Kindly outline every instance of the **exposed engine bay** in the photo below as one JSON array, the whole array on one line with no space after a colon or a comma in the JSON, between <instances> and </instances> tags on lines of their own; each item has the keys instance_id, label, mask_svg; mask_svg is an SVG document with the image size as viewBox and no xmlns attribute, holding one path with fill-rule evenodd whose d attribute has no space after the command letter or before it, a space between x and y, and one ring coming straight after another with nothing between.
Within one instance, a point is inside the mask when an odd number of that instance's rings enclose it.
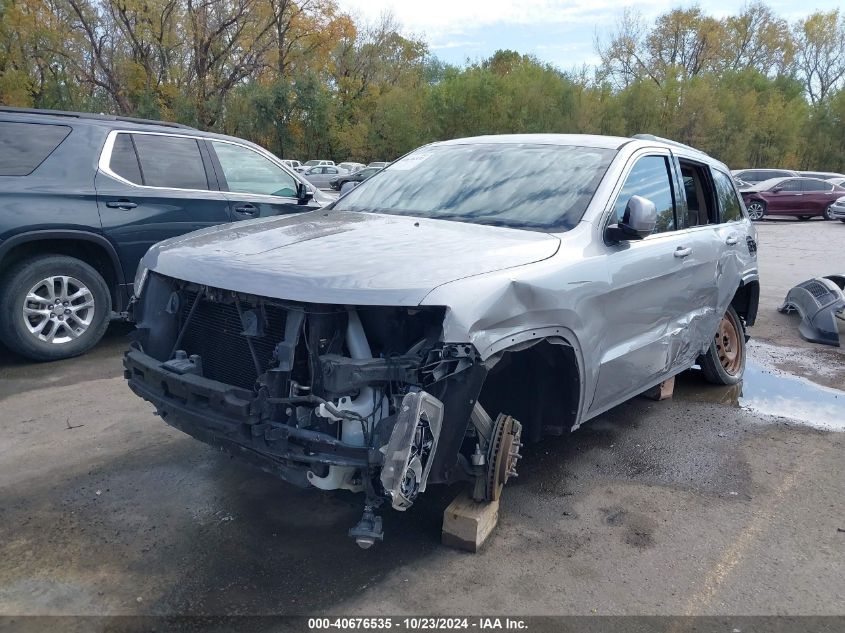
<instances>
[{"instance_id":1,"label":"exposed engine bay","mask_svg":"<svg viewBox=\"0 0 845 633\"><path fill-rule=\"evenodd\" d=\"M497 499L506 480L515 475L521 441L521 424L512 417L501 413L493 420L477 400L492 363L482 363L472 344L447 344L442 341L443 307L348 306L289 302L203 286L152 273L140 301L134 307L138 330L124 362L130 388L156 406L157 413L169 424L300 486L365 493L363 517L349 532L359 545L367 548L384 536L377 509L385 503L400 511L408 509L429 484L470 481L477 501Z\"/></svg>"}]
</instances>

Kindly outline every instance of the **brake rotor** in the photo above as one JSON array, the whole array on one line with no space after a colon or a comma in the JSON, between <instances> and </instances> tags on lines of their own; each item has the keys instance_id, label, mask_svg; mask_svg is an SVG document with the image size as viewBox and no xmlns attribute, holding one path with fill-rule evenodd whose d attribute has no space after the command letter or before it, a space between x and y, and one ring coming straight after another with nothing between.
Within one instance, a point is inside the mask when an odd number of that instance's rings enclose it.
<instances>
[{"instance_id":1,"label":"brake rotor","mask_svg":"<svg viewBox=\"0 0 845 633\"><path fill-rule=\"evenodd\" d=\"M518 461L521 457L518 450L521 446L521 424L510 415L500 414L495 421L487 456L487 471L485 497L487 501L495 501L499 499L504 485L510 477L517 477L516 468Z\"/></svg>"}]
</instances>

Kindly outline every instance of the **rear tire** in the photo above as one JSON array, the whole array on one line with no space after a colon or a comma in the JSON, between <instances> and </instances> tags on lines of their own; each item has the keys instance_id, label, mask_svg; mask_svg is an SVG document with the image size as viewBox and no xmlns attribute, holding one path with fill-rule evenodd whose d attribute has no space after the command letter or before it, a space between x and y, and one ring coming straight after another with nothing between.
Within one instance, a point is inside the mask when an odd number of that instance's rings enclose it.
<instances>
[{"instance_id":1,"label":"rear tire","mask_svg":"<svg viewBox=\"0 0 845 633\"><path fill-rule=\"evenodd\" d=\"M98 343L109 325L112 301L108 286L101 275L90 265L76 258L62 255L42 255L18 262L0 280L0 338L12 350L35 361L49 361L67 358L82 354Z\"/></svg>"},{"instance_id":2,"label":"rear tire","mask_svg":"<svg viewBox=\"0 0 845 633\"><path fill-rule=\"evenodd\" d=\"M744 325L733 307L729 307L721 321L707 352L698 359L706 380L712 384L723 385L732 385L741 381L743 376L746 362L746 342Z\"/></svg>"}]
</instances>

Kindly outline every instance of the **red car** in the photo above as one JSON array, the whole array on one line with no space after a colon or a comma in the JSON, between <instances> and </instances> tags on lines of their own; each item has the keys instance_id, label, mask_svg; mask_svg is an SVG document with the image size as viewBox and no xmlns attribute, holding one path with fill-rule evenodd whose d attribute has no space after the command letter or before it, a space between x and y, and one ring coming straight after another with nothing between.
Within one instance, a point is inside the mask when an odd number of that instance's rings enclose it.
<instances>
[{"instance_id":1,"label":"red car","mask_svg":"<svg viewBox=\"0 0 845 633\"><path fill-rule=\"evenodd\" d=\"M803 220L816 216L821 216L828 220L833 219L830 215L830 206L839 198L845 196L845 188L821 179L804 177L787 177L770 179L740 190L744 200L749 216L753 220L759 220L765 215L791 215Z\"/></svg>"}]
</instances>

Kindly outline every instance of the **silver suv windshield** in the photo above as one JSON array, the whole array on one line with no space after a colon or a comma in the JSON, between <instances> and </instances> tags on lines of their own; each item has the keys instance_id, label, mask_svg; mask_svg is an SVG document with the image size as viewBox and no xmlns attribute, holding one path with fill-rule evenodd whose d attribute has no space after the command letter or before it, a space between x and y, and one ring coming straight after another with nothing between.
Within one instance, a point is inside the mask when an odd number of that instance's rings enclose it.
<instances>
[{"instance_id":1,"label":"silver suv windshield","mask_svg":"<svg viewBox=\"0 0 845 633\"><path fill-rule=\"evenodd\" d=\"M545 231L565 231L574 227L581 219L610 163L616 154L614 149L544 144L502 143L474 143L423 147L395 162L340 199L332 208L339 210L394 214Z\"/></svg>"}]
</instances>

